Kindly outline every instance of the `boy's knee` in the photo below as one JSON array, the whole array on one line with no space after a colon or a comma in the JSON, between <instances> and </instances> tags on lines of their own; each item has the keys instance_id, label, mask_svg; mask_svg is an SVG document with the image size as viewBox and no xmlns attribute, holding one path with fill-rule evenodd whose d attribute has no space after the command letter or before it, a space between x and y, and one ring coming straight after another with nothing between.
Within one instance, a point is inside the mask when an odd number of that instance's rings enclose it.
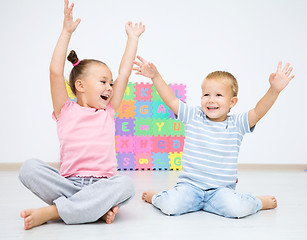
<instances>
[{"instance_id":1,"label":"boy's knee","mask_svg":"<svg viewBox=\"0 0 307 240\"><path fill-rule=\"evenodd\" d=\"M153 201L153 205L158 208L165 214L171 216L180 215L182 210L178 203L175 201L171 201L167 198L164 197L160 195L160 196L158 195Z\"/></svg>"},{"instance_id":2,"label":"boy's knee","mask_svg":"<svg viewBox=\"0 0 307 240\"><path fill-rule=\"evenodd\" d=\"M254 204L250 202L251 203L247 203L243 204L242 203L234 204L233 205L228 207L225 212L225 217L232 218L242 218L255 213L257 212L256 208Z\"/></svg>"},{"instance_id":3,"label":"boy's knee","mask_svg":"<svg viewBox=\"0 0 307 240\"><path fill-rule=\"evenodd\" d=\"M160 205L159 208L163 213L167 215L172 216L180 215L182 210L177 206L173 204L168 203L164 203Z\"/></svg>"}]
</instances>

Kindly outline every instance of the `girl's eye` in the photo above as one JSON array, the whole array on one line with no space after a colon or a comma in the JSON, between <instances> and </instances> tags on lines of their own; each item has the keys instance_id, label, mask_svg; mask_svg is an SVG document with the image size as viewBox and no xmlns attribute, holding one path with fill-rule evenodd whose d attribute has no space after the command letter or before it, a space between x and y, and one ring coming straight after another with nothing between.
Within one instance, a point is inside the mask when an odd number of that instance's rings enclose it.
<instances>
[{"instance_id":1,"label":"girl's eye","mask_svg":"<svg viewBox=\"0 0 307 240\"><path fill-rule=\"evenodd\" d=\"M209 96L209 94L204 94L204 96Z\"/></svg>"},{"instance_id":2,"label":"girl's eye","mask_svg":"<svg viewBox=\"0 0 307 240\"><path fill-rule=\"evenodd\" d=\"M107 82L105 81L99 81L104 84Z\"/></svg>"},{"instance_id":3,"label":"girl's eye","mask_svg":"<svg viewBox=\"0 0 307 240\"><path fill-rule=\"evenodd\" d=\"M217 94L217 96L221 97L223 95L221 94Z\"/></svg>"},{"instance_id":4,"label":"girl's eye","mask_svg":"<svg viewBox=\"0 0 307 240\"><path fill-rule=\"evenodd\" d=\"M111 83L110 86L113 87L114 83Z\"/></svg>"}]
</instances>

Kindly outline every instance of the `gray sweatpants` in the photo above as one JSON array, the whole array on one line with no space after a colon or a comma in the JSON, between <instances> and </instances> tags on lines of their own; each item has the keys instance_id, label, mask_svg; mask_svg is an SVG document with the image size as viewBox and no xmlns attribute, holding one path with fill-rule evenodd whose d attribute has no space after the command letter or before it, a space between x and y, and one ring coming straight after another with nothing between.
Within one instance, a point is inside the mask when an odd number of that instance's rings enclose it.
<instances>
[{"instance_id":1,"label":"gray sweatpants","mask_svg":"<svg viewBox=\"0 0 307 240\"><path fill-rule=\"evenodd\" d=\"M23 165L20 171L19 178L24 185L35 194L49 205L55 204L62 220L67 224L74 224L92 222L96 221L104 215L109 210L113 207L122 204L134 195L134 186L132 181L129 177L118 175L116 175L110 178L83 178L75 177L65 178L61 176L58 170L37 159L28 159Z\"/></svg>"}]
</instances>

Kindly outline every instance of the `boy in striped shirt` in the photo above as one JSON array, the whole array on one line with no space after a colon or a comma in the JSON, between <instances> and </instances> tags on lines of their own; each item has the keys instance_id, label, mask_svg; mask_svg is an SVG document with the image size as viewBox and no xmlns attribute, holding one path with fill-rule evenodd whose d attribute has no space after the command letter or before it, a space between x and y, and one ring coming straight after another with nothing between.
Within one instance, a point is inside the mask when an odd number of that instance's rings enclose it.
<instances>
[{"instance_id":1,"label":"boy in striped shirt","mask_svg":"<svg viewBox=\"0 0 307 240\"><path fill-rule=\"evenodd\" d=\"M230 218L241 218L255 213L263 209L272 209L277 207L276 197L270 196L256 196L249 194L243 194L235 192L237 173L237 160L241 142L245 133L252 132L256 124L267 112L272 106L280 93L294 76L290 76L292 69L288 62L282 70L282 63L279 61L276 73L272 73L269 78L270 86L269 90L257 104L255 108L246 113L234 115L228 115L230 109L234 107L238 100L237 96L238 88L237 82L233 75L227 72L218 71L209 74L204 80L201 86L202 90L201 107L194 107L180 101L165 82L153 64L138 56L139 62L134 62L138 67L134 68L136 73L152 79L154 85L163 101L175 114L178 120L182 121L185 127L185 143L182 158L182 171L175 187L159 193L151 191L143 192L142 200L152 204L167 215L177 215L202 210Z\"/></svg>"}]
</instances>

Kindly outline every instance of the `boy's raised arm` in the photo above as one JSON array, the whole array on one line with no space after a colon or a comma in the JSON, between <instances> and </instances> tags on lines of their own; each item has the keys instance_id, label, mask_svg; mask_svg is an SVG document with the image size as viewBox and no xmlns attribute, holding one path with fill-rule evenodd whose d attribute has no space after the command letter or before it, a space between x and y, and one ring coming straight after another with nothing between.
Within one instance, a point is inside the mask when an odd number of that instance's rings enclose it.
<instances>
[{"instance_id":1,"label":"boy's raised arm","mask_svg":"<svg viewBox=\"0 0 307 240\"><path fill-rule=\"evenodd\" d=\"M132 22L127 22L125 26L126 32L128 37L125 51L122 58L119 69L119 74L113 86L113 92L114 94L111 100L111 104L113 108L117 111L122 101L127 85L130 76L132 71L133 66L133 62L135 58L138 44L138 40L141 34L145 31L145 27L142 23L136 24L133 27Z\"/></svg>"},{"instance_id":2,"label":"boy's raised arm","mask_svg":"<svg viewBox=\"0 0 307 240\"><path fill-rule=\"evenodd\" d=\"M152 63L148 62L144 59L139 56L136 57L140 60L140 62L134 61L134 62L138 67L139 68L134 68L132 69L136 71L136 74L145 76L146 77L151 78L151 79L161 98L168 107L177 115L178 115L179 107L179 100L175 95L169 86L165 82L156 68Z\"/></svg>"},{"instance_id":3,"label":"boy's raised arm","mask_svg":"<svg viewBox=\"0 0 307 240\"><path fill-rule=\"evenodd\" d=\"M266 94L265 94L257 104L255 108L249 111L248 115L249 125L250 128L254 126L269 110L272 107L280 93L288 84L294 77L294 75L290 75L293 69L292 67L289 68L290 64L288 62L282 70L282 62L278 62L277 72L271 74L269 79L270 85L270 87Z\"/></svg>"}]
</instances>

